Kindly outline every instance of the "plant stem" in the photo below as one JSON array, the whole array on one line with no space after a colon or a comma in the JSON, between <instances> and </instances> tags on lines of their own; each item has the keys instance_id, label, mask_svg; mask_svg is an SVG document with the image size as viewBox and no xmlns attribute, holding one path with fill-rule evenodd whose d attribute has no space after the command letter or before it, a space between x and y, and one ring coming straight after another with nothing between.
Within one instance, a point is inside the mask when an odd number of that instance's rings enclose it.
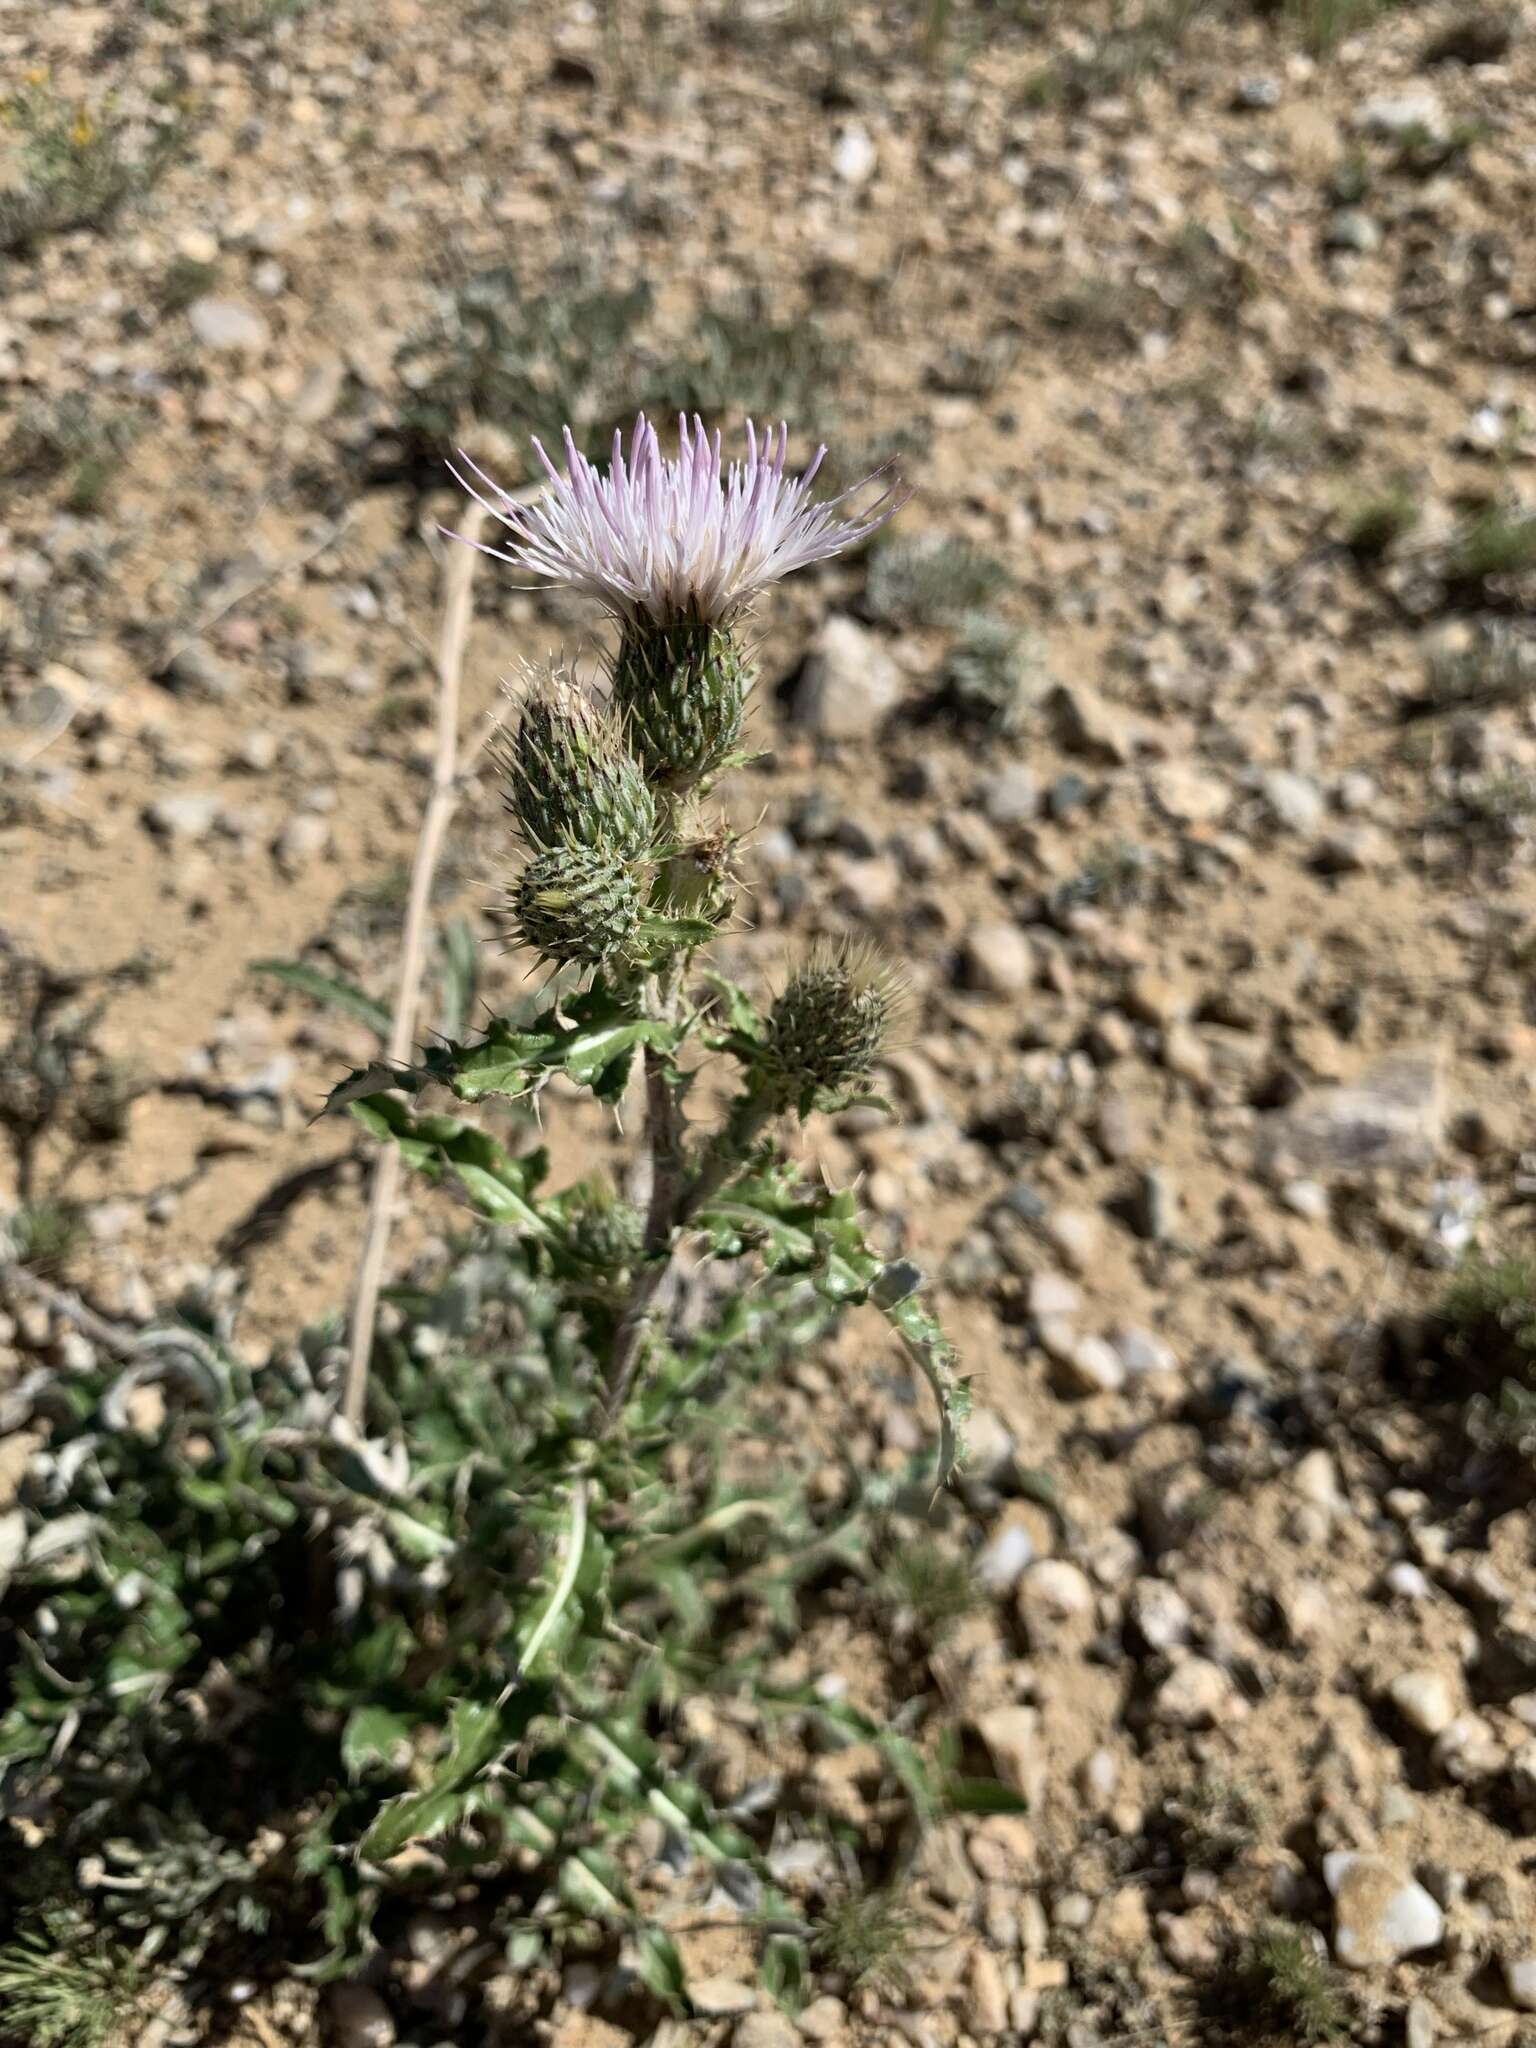
<instances>
[{"instance_id":1,"label":"plant stem","mask_svg":"<svg viewBox=\"0 0 1536 2048\"><path fill-rule=\"evenodd\" d=\"M666 1075L665 1061L646 1050L647 1128L654 1174L645 1240L645 1260L636 1276L630 1299L615 1335L601 1434L611 1434L630 1396L663 1287L675 1269L677 1247L684 1227L733 1175L761 1128L779 1107L771 1097L749 1091L738 1099L725 1123L690 1169L682 1151L682 1114L678 1090Z\"/></svg>"}]
</instances>

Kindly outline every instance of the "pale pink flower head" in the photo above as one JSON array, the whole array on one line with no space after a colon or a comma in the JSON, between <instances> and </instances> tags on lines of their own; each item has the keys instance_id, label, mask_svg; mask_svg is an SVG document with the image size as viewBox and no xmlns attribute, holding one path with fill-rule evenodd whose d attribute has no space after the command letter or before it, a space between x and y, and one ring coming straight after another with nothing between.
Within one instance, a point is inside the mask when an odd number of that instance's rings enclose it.
<instances>
[{"instance_id":1,"label":"pale pink flower head","mask_svg":"<svg viewBox=\"0 0 1536 2048\"><path fill-rule=\"evenodd\" d=\"M810 489L827 450L822 446L801 475L786 474L787 425L770 428L761 437L748 420L746 459L723 462L720 435L708 436L701 419L680 418L677 456L664 455L655 428L643 414L636 419L626 459L622 434L616 431L606 474L578 451L569 427L564 431L566 470L558 471L536 439L533 444L548 475L548 486L532 502L520 503L485 476L461 451L461 459L492 495L485 498L455 470L454 475L511 536L507 547L482 549L522 570L588 595L625 623L728 619L766 585L860 543L887 521L909 493L890 475L858 511L851 504L882 472L827 501L813 501Z\"/></svg>"}]
</instances>

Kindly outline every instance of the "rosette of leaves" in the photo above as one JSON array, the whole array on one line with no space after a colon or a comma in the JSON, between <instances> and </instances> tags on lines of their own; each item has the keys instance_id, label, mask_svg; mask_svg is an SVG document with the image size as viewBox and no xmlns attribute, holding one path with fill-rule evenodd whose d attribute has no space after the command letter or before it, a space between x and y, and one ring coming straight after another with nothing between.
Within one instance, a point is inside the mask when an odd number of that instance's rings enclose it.
<instances>
[{"instance_id":1,"label":"rosette of leaves","mask_svg":"<svg viewBox=\"0 0 1536 2048\"><path fill-rule=\"evenodd\" d=\"M649 1988L675 2005L684 1993L678 1953L648 1926L636 1832L645 1818L758 1898L766 1921L784 1922L763 1858L767 1840L711 1807L647 1700L761 1683L759 1659L803 1630L799 1591L828 1554L858 1559L867 1507L813 1508L789 1444L768 1485L748 1493L724 1474L719 1447L748 1428L746 1404L824 1329L831 1301L875 1288L845 1214L780 1169L743 1179L708 1217L709 1242L727 1263L757 1244L777 1278L717 1294L692 1336L658 1346L620 1437L590 1433L619 1282L635 1247L634 1219L608 1189L541 1197L542 1159L510 1161L447 1131L445 1118L422 1132L492 1207L491 1185L525 1213L515 1232L483 1233L433 1282L396 1292L397 1331L379 1344L366 1437L339 1423L318 1373L329 1352L323 1330L251 1373L190 1331L151 1333L137 1362L36 1384L13 1416L44 1443L0 1529L0 1788L42 1818L29 1855L0 1866L0 1930L49 1895L71 1899L92 1942L135 1956L140 1974L236 1969L259 1937L321 1980L355 1970L380 1902L460 1888L523 1968L570 1941L630 1938ZM929 1804L942 1794L908 1739L845 1717L840 1738L885 1742L892 1776ZM798 1936L764 1935L786 1983ZM720 1622L720 1600L753 1616L738 1642ZM165 1395L162 1414L127 1399L151 1379Z\"/></svg>"}]
</instances>

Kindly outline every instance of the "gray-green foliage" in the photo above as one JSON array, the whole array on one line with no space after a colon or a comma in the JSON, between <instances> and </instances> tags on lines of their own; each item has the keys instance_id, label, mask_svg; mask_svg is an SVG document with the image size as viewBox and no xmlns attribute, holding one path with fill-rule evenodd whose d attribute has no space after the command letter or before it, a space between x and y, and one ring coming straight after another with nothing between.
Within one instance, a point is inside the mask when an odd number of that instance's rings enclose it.
<instances>
[{"instance_id":1,"label":"gray-green foliage","mask_svg":"<svg viewBox=\"0 0 1536 2048\"><path fill-rule=\"evenodd\" d=\"M0 478L18 481L67 478L69 508L83 515L97 511L140 431L138 417L121 407L106 406L86 394L68 393L56 399L38 402L22 410L7 440L0 447Z\"/></svg>"},{"instance_id":2,"label":"gray-green foliage","mask_svg":"<svg viewBox=\"0 0 1536 2048\"><path fill-rule=\"evenodd\" d=\"M607 1870L611 1847L649 1806L705 1856L754 1866L753 1847L670 1774L641 1731L645 1697L685 1673L706 1616L692 1584L719 1546L707 1524L736 1498L709 1454L724 1385L735 1397L823 1319L816 1291L790 1278L754 1301L726 1301L701 1335L658 1360L627 1435L598 1446L585 1433L615 1310L612 1291L589 1282L633 1253L625 1233L594 1234L588 1191L544 1204L525 1250L484 1236L431 1288L397 1297L401 1334L380 1346L368 1438L337 1424L316 1373L325 1352L319 1335L251 1374L193 1336L148 1346L132 1377L162 1385L164 1420L130 1420L119 1375L105 1369L35 1386L17 1418L48 1433L13 1516L0 1762L8 1798L26 1800L48 1786L46 1843L36 1852L78 1872L82 1902L118 1940L185 1966L239 1935L275 1930L302 1944L317 1921L324 1969L356 1956L378 1899L395 1889L535 1849L537 1881L508 1872L494 1894L505 1933L530 1922L550 1942L588 1909L584 1880L562 1880L574 1904L539 1912L544 1886L571 1862L603 1879L619 1920L629 1915L627 1880ZM813 1533L785 1470L760 1507L804 1538ZM501 1187L532 1210L541 1163L498 1161ZM664 1561L684 1541L689 1583ZM698 1460L682 1483L661 1484L689 1454ZM412 1872L390 1866L412 1846Z\"/></svg>"},{"instance_id":3,"label":"gray-green foliage","mask_svg":"<svg viewBox=\"0 0 1536 2048\"><path fill-rule=\"evenodd\" d=\"M1495 1258L1475 1254L1458 1270L1442 1299L1439 1311L1449 1334L1454 1366L1466 1385L1465 1423L1472 1439L1490 1451L1514 1455L1524 1466L1536 1467L1536 1260L1522 1253Z\"/></svg>"},{"instance_id":4,"label":"gray-green foliage","mask_svg":"<svg viewBox=\"0 0 1536 2048\"><path fill-rule=\"evenodd\" d=\"M126 204L149 189L173 160L181 144L181 130L173 123L146 130L122 118L109 105L92 109L59 97L44 80L31 80L0 104L0 117L15 155L11 177L0 184L0 255L28 255L51 234L106 225Z\"/></svg>"},{"instance_id":5,"label":"gray-green foliage","mask_svg":"<svg viewBox=\"0 0 1536 2048\"><path fill-rule=\"evenodd\" d=\"M555 279L543 292L529 289L512 266L500 266L469 277L446 292L434 317L405 343L396 361L407 391L401 419L409 437L436 452L487 422L517 421L520 438L535 434L557 455L564 426L569 422L579 441L596 449L614 420L627 411L632 395L627 382L639 328L650 310L651 295L644 283L617 290L579 274Z\"/></svg>"},{"instance_id":6,"label":"gray-green foliage","mask_svg":"<svg viewBox=\"0 0 1536 2048\"><path fill-rule=\"evenodd\" d=\"M1000 561L962 539L930 533L913 539L892 539L872 550L864 602L872 615L884 624L912 626L952 626L969 613L983 609L1008 586L1008 572Z\"/></svg>"},{"instance_id":7,"label":"gray-green foliage","mask_svg":"<svg viewBox=\"0 0 1536 2048\"><path fill-rule=\"evenodd\" d=\"M1310 2048L1342 2038L1350 2029L1350 2008L1317 1936L1309 1929L1280 1920L1262 1926L1241 1948L1229 1989L1233 2012L1242 2014L1242 2037L1254 2041Z\"/></svg>"},{"instance_id":8,"label":"gray-green foliage","mask_svg":"<svg viewBox=\"0 0 1536 2048\"><path fill-rule=\"evenodd\" d=\"M24 2040L30 2048L105 2048L142 2017L148 1975L130 1951L102 1936L81 1913L56 1907L25 1915L18 1931L0 1947L0 2026Z\"/></svg>"},{"instance_id":9,"label":"gray-green foliage","mask_svg":"<svg viewBox=\"0 0 1536 2048\"><path fill-rule=\"evenodd\" d=\"M489 422L515 423L519 443L536 434L555 455L566 423L585 453L603 455L612 430L642 408L661 415L689 412L715 418L728 411L764 419L790 418L804 431L825 419L828 392L846 379L845 358L814 319L775 322L760 295L749 294L705 307L691 324L685 345L673 349L652 337L652 292L644 282L614 288L589 266L571 265L535 290L508 264L473 274L445 290L433 315L405 342L396 359L406 394L400 418L409 440L435 451Z\"/></svg>"},{"instance_id":10,"label":"gray-green foliage","mask_svg":"<svg viewBox=\"0 0 1536 2048\"><path fill-rule=\"evenodd\" d=\"M964 616L941 669L939 694L942 705L961 721L1010 736L1019 733L1043 693L1048 680L1039 639L995 613L974 610Z\"/></svg>"}]
</instances>

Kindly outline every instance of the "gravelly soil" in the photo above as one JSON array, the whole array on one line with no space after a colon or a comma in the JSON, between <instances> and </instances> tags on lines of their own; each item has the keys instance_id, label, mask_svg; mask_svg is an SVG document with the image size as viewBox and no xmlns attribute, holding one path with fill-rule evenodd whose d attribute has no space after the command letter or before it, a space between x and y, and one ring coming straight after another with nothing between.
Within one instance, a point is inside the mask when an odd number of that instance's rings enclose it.
<instances>
[{"instance_id":1,"label":"gravelly soil","mask_svg":"<svg viewBox=\"0 0 1536 2048\"><path fill-rule=\"evenodd\" d=\"M1536 1638L1529 1489L1468 1443L1430 1310L1470 1239L1515 1246L1531 1230L1536 644L1533 205L1536 48L1530 9L1398 8L1314 59L1305 22L1198 16L1184 28L961 6L940 32L899 10L163 1L6 16L0 58L16 119L0 138L0 209L39 176L26 136L60 107L75 148L154 167L108 219L0 254L0 811L8 940L68 972L147 960L101 1029L141 1084L125 1142L38 1171L88 1207L75 1273L104 1310L134 1319L189 1282L238 1298L249 1347L344 1299L361 1227L365 1158L346 1126L307 1119L370 1033L252 976L256 959L299 956L390 998L401 894L426 780L444 478L422 412L434 319L462 282L508 264L544 311L647 280L652 305L591 359L544 327L524 410L574 403L588 427L684 389L785 410L847 478L894 454L918 489L883 552L799 580L760 609L759 761L731 789L753 888L732 971L762 983L813 933L865 932L908 966L915 1024L889 1075L901 1125L851 1115L808 1140L833 1175L861 1173L884 1240L936 1272L983 1405L971 1473L943 1540L973 1560L984 1597L935 1647L906 1654L853 1607L804 1653L879 1709L928 1689L1034 1803L1030 1821L951 1823L930 1844L910 1989L828 1987L798 2023L732 2007L739 1955L700 1947L694 1969L727 1985L671 2038L740 2042L1226 2039L1202 1999L1266 1913L1317 1925L1349 1972L1360 2039L1514 2041L1536 2001ZM520 658L602 649L599 622L484 565L465 687L476 721ZM808 1420L893 1457L927 1421L855 1327L790 1390ZM507 850L486 768L464 790L440 904L494 941ZM1011 721L957 715L951 679L963 584L1019 636ZM548 412L454 423L508 482ZM557 2042L630 2038L582 1989L551 2013ZM822 1775L826 1810L859 1819L879 1790L855 1763ZM547 1117L566 1167L611 1136L564 1100ZM711 1727L723 1779L761 1764L760 1730ZM1242 1811L1231 1840L1179 1821L1202 1784ZM979 550L925 579L898 550L931 538ZM483 995L513 1001L528 963L487 947ZM260 2025L307 2039L317 2007L295 1990ZM1020 1465L1054 1475L1061 1514L1026 1497ZM833 684L818 700L796 678L818 646ZM398 1240L412 1248L446 1213L427 1204Z\"/></svg>"}]
</instances>

